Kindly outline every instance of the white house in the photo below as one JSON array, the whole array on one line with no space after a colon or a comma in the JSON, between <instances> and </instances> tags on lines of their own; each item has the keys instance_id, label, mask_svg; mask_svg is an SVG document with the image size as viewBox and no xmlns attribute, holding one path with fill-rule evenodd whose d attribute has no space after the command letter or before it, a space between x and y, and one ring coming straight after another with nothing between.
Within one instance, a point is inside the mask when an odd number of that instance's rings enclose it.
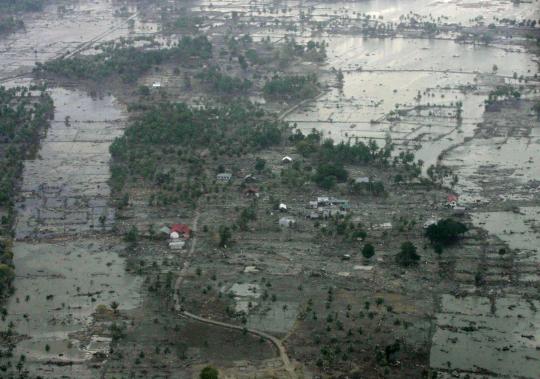
<instances>
[{"instance_id":1,"label":"white house","mask_svg":"<svg viewBox=\"0 0 540 379\"><path fill-rule=\"evenodd\" d=\"M293 160L290 156L286 156L282 158L282 163L285 164L291 163Z\"/></svg>"},{"instance_id":2,"label":"white house","mask_svg":"<svg viewBox=\"0 0 540 379\"><path fill-rule=\"evenodd\" d=\"M230 181L232 177L232 174L230 173L219 173L216 175L216 179L217 181L225 183Z\"/></svg>"},{"instance_id":3,"label":"white house","mask_svg":"<svg viewBox=\"0 0 540 379\"><path fill-rule=\"evenodd\" d=\"M355 184L366 184L370 183L370 181L369 177L359 177L355 179Z\"/></svg>"},{"instance_id":4,"label":"white house","mask_svg":"<svg viewBox=\"0 0 540 379\"><path fill-rule=\"evenodd\" d=\"M283 203L280 203L279 206L279 210L283 212L287 211L287 205Z\"/></svg>"},{"instance_id":5,"label":"white house","mask_svg":"<svg viewBox=\"0 0 540 379\"><path fill-rule=\"evenodd\" d=\"M173 250L182 250L185 246L185 241L183 240L176 240L169 242L169 248Z\"/></svg>"}]
</instances>

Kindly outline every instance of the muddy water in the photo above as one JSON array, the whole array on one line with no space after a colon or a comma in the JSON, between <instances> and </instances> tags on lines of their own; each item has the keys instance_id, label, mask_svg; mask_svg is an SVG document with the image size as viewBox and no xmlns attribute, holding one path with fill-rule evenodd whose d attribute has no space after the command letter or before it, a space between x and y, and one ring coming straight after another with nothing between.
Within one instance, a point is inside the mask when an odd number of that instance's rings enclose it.
<instances>
[{"instance_id":1,"label":"muddy water","mask_svg":"<svg viewBox=\"0 0 540 379\"><path fill-rule=\"evenodd\" d=\"M435 163L440 153L450 147L463 142L466 137L472 136L477 124L482 120L483 103L494 79L487 81L484 76L491 73L494 64L500 67L498 74L502 76L510 76L515 72L537 72L536 64L529 54L506 51L492 47L465 45L446 40L374 39L347 37L328 37L328 66L343 70L345 74L343 89L334 88L315 102L309 104L288 116L288 121L295 122L304 133L314 129L322 131L324 135L337 141L349 141L377 139L382 143L388 134L401 149L414 149L418 159L425 161L425 167ZM458 101L463 103L462 121L456 119L456 105ZM397 120L387 116L394 110L408 111ZM409 111L416 107L424 107L424 111Z\"/></svg>"},{"instance_id":2,"label":"muddy water","mask_svg":"<svg viewBox=\"0 0 540 379\"><path fill-rule=\"evenodd\" d=\"M87 332L95 326L92 315L97 305L116 301L124 311L140 305L140 279L125 272L125 260L118 255L124 248L121 238L103 234L109 231L114 221L114 211L109 202L109 144L124 130L126 111L112 96L101 94L93 98L84 92L67 88L54 88L49 90L55 105L54 118L35 159L25 162L21 194L17 203L16 240L14 248L16 270L15 293L7 303L8 317L0 325L3 331L11 321L15 324L14 331L24 337L14 351L15 357L24 354L27 360L26 368L35 376L52 377L63 376L93 378L99 374L89 364L95 352L108 352L109 341ZM68 7L68 12L62 16L57 15L56 7L48 7L44 13L32 15L25 19L26 31L11 35L0 41L0 81L10 86L31 84L32 79L25 76L35 62L49 59L102 40L115 38L128 33L125 19L114 18L114 8L109 1L98 0L90 2L80 2ZM68 360L71 364L61 365Z\"/></svg>"}]
</instances>

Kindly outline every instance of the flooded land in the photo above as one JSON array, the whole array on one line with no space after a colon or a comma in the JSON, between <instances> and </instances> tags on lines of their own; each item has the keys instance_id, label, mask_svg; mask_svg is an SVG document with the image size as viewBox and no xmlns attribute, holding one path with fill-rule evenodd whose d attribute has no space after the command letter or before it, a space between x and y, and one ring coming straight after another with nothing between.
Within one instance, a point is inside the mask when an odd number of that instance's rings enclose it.
<instances>
[{"instance_id":1,"label":"flooded land","mask_svg":"<svg viewBox=\"0 0 540 379\"><path fill-rule=\"evenodd\" d=\"M61 0L0 1L0 189L0 378L506 378L537 379L540 373L540 1L478 1L376 0L355 1Z\"/></svg>"}]
</instances>

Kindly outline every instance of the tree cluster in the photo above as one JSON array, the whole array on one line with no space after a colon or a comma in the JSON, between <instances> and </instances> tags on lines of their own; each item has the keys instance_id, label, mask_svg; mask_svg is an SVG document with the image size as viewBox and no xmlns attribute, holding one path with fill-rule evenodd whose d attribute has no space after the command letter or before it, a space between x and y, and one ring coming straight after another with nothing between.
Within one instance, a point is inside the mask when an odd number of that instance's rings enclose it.
<instances>
[{"instance_id":1,"label":"tree cluster","mask_svg":"<svg viewBox=\"0 0 540 379\"><path fill-rule=\"evenodd\" d=\"M468 231L467 226L462 223L449 218L438 221L436 224L434 224L429 226L426 231L426 235L433 245L437 246L445 246L450 245L458 241L461 236Z\"/></svg>"},{"instance_id":2,"label":"tree cluster","mask_svg":"<svg viewBox=\"0 0 540 379\"><path fill-rule=\"evenodd\" d=\"M263 92L266 97L276 100L302 100L314 97L319 93L319 86L316 75L310 74L308 75L285 75L281 76L277 75L273 77L264 84L263 88Z\"/></svg>"},{"instance_id":3,"label":"tree cluster","mask_svg":"<svg viewBox=\"0 0 540 379\"><path fill-rule=\"evenodd\" d=\"M60 58L43 63L37 63L34 72L38 75L54 74L63 76L72 79L101 80L119 76L124 82L134 82L147 70L166 61L174 61L189 62L192 58L206 60L212 56L212 45L205 36L193 37L185 36L173 47L166 49L151 49L137 48L130 45L125 41L113 44L106 44L101 47L103 51L95 55L85 56L76 56L64 59Z\"/></svg>"},{"instance_id":4,"label":"tree cluster","mask_svg":"<svg viewBox=\"0 0 540 379\"><path fill-rule=\"evenodd\" d=\"M252 83L250 80L237 77L230 76L221 72L221 70L217 67L214 66L209 68L205 68L196 75L196 78L207 84L215 91L221 94L232 94L244 92L248 90L252 87Z\"/></svg>"}]
</instances>

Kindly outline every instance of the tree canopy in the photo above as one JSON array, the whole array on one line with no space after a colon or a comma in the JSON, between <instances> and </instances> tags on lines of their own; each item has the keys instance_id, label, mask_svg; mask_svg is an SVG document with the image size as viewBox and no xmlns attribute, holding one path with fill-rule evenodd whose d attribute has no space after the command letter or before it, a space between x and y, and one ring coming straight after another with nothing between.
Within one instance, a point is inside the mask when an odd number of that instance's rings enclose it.
<instances>
[{"instance_id":1,"label":"tree canopy","mask_svg":"<svg viewBox=\"0 0 540 379\"><path fill-rule=\"evenodd\" d=\"M165 61L176 60L187 61L191 58L208 59L212 56L212 45L205 36L193 37L185 36L174 46L167 49L151 49L137 48L132 45L133 41L120 40L119 42L105 44L101 45L102 52L95 55L74 56L69 58L59 58L43 63L37 63L34 72L39 75L52 74L59 75L73 79L101 80L116 76L120 77L124 82L134 82L148 69Z\"/></svg>"},{"instance_id":2,"label":"tree canopy","mask_svg":"<svg viewBox=\"0 0 540 379\"><path fill-rule=\"evenodd\" d=\"M396 255L396 259L397 263L403 266L411 266L417 264L420 258L420 257L417 253L417 249L415 245L410 241L406 241L401 245L400 252Z\"/></svg>"},{"instance_id":3,"label":"tree canopy","mask_svg":"<svg viewBox=\"0 0 540 379\"><path fill-rule=\"evenodd\" d=\"M433 244L449 245L456 242L468 229L464 224L458 221L448 218L439 221L435 224L429 226L426 231L426 235L430 240Z\"/></svg>"}]
</instances>

